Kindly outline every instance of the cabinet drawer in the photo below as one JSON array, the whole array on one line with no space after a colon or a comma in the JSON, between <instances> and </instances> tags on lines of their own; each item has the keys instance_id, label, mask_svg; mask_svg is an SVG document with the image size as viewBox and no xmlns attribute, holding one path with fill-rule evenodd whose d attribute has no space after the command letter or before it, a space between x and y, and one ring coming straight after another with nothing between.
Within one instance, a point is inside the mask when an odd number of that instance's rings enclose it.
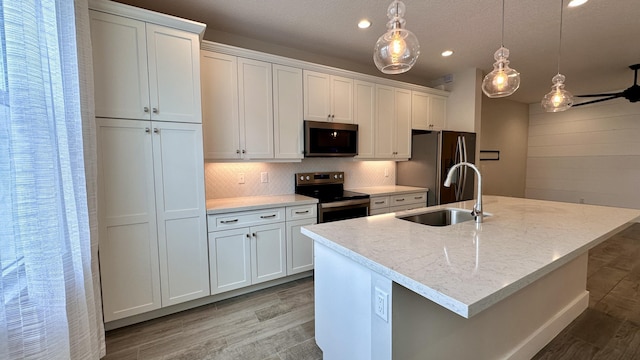
<instances>
[{"instance_id":1,"label":"cabinet drawer","mask_svg":"<svg viewBox=\"0 0 640 360\"><path fill-rule=\"evenodd\" d=\"M411 193L391 196L390 206L392 207L409 204L425 204L422 206L426 206L427 192L419 192L417 193Z\"/></svg>"},{"instance_id":2,"label":"cabinet drawer","mask_svg":"<svg viewBox=\"0 0 640 360\"><path fill-rule=\"evenodd\" d=\"M390 211L388 212L397 212L409 210L416 209L420 208L425 207L425 204L405 204L403 205L402 205L390 207Z\"/></svg>"},{"instance_id":3,"label":"cabinet drawer","mask_svg":"<svg viewBox=\"0 0 640 360\"><path fill-rule=\"evenodd\" d=\"M384 207L386 208L372 209L370 210L369 214L370 216L382 214L389 213L389 209L388 207Z\"/></svg>"},{"instance_id":4,"label":"cabinet drawer","mask_svg":"<svg viewBox=\"0 0 640 360\"><path fill-rule=\"evenodd\" d=\"M212 215L208 215L208 232L257 225L281 222L285 221L285 208L273 208L271 209L237 212Z\"/></svg>"},{"instance_id":5,"label":"cabinet drawer","mask_svg":"<svg viewBox=\"0 0 640 360\"><path fill-rule=\"evenodd\" d=\"M381 197L371 197L370 200L370 209L373 210L373 209L388 208L389 206L389 196L383 196Z\"/></svg>"},{"instance_id":6,"label":"cabinet drawer","mask_svg":"<svg viewBox=\"0 0 640 360\"><path fill-rule=\"evenodd\" d=\"M286 207L286 221L296 220L301 219L308 219L312 218L313 219L317 218L317 204L307 204L309 205L292 206Z\"/></svg>"}]
</instances>

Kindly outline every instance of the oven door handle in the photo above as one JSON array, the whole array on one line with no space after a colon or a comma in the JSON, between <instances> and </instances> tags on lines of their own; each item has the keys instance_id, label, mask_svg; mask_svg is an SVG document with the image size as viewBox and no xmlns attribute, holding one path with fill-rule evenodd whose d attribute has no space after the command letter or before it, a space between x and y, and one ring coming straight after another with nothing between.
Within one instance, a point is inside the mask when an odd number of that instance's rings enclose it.
<instances>
[{"instance_id":1,"label":"oven door handle","mask_svg":"<svg viewBox=\"0 0 640 360\"><path fill-rule=\"evenodd\" d=\"M343 207L347 206L362 205L369 205L371 201L367 198L365 199L361 199L347 200L339 201L324 203L319 203L320 207L324 209L329 208Z\"/></svg>"}]
</instances>

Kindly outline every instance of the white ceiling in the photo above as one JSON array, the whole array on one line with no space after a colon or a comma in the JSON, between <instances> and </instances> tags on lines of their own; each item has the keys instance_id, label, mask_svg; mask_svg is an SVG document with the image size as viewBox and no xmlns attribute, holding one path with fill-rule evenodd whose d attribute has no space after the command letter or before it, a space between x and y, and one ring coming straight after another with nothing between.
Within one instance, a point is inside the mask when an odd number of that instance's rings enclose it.
<instances>
[{"instance_id":1,"label":"white ceiling","mask_svg":"<svg viewBox=\"0 0 640 360\"><path fill-rule=\"evenodd\" d=\"M254 40L256 50L265 51L265 43L274 44L272 53L283 55L282 49L295 49L310 61L309 54L317 54L319 63L326 63L327 58L339 59L343 68L352 63L351 70L378 74L372 59L372 51L377 38L386 31L386 9L392 0L117 0L124 3L202 22L208 24L205 39L235 45L243 38L244 46ZM560 71L566 76L567 89L575 95L623 90L633 84L633 73L627 66L640 63L640 0L592 0L579 8L565 8L568 0L564 0L563 39ZM493 55L501 43L501 0L404 0L407 9L406 28L415 33L421 45L421 54L415 67L399 79L424 84L469 68L480 68L485 74L492 69ZM511 66L521 73L521 88L508 99L528 103L538 102L550 90L551 79L556 73L560 10L560 0L508 0L505 5L505 47L510 49ZM362 18L369 18L373 25L367 30L358 29L356 24ZM441 58L440 53L446 49L452 49L456 52L451 58Z\"/></svg>"}]
</instances>

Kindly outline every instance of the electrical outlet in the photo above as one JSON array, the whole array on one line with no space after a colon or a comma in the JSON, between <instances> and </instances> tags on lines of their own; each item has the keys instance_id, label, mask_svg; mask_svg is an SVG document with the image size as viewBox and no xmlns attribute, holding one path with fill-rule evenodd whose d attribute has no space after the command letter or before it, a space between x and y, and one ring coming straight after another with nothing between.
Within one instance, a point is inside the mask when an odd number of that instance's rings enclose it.
<instances>
[{"instance_id":1,"label":"electrical outlet","mask_svg":"<svg viewBox=\"0 0 640 360\"><path fill-rule=\"evenodd\" d=\"M375 288L374 303L374 311L376 315L377 315L386 322L388 321L388 294L383 291L377 287Z\"/></svg>"},{"instance_id":2,"label":"electrical outlet","mask_svg":"<svg viewBox=\"0 0 640 360\"><path fill-rule=\"evenodd\" d=\"M268 173L266 172L261 172L261 182L264 183L268 183L269 181L268 177Z\"/></svg>"},{"instance_id":3,"label":"electrical outlet","mask_svg":"<svg viewBox=\"0 0 640 360\"><path fill-rule=\"evenodd\" d=\"M245 174L243 173L238 173L238 184L244 184L245 182Z\"/></svg>"},{"instance_id":4,"label":"electrical outlet","mask_svg":"<svg viewBox=\"0 0 640 360\"><path fill-rule=\"evenodd\" d=\"M385 168L384 171L384 176L387 177L389 176L389 173L388 168Z\"/></svg>"}]
</instances>

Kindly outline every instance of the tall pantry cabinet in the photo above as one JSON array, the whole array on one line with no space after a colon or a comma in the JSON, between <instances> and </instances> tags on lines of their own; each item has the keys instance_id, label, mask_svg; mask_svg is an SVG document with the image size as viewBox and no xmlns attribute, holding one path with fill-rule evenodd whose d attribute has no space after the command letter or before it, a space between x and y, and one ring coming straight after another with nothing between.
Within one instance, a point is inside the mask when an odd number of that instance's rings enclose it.
<instances>
[{"instance_id":1,"label":"tall pantry cabinet","mask_svg":"<svg viewBox=\"0 0 640 360\"><path fill-rule=\"evenodd\" d=\"M104 318L108 322L210 295L204 184L204 169L200 88L200 35L204 32L205 25L104 0L91 0L90 13L94 71L98 155L99 249Z\"/></svg>"}]
</instances>

